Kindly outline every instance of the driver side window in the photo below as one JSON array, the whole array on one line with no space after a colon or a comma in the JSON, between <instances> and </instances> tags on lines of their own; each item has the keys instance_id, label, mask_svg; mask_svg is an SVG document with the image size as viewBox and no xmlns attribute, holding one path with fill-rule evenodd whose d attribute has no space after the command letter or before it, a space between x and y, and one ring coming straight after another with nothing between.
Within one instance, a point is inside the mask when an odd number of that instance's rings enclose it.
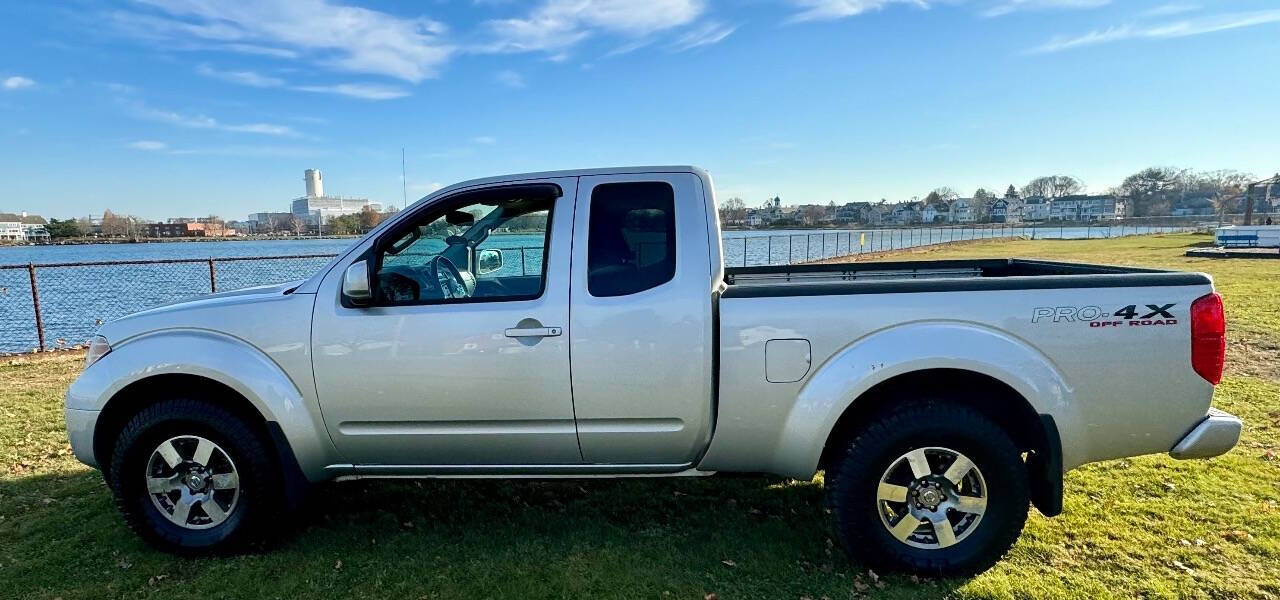
<instances>
[{"instance_id":1,"label":"driver side window","mask_svg":"<svg viewBox=\"0 0 1280 600\"><path fill-rule=\"evenodd\" d=\"M523 300L537 298L543 292L546 265L543 259L548 247L551 212L555 199L542 194L530 197L525 188L514 188L509 196L492 189L435 207L422 215L410 226L392 234L389 241L379 243L376 257L375 300L378 305L403 305L477 301Z\"/></svg>"}]
</instances>

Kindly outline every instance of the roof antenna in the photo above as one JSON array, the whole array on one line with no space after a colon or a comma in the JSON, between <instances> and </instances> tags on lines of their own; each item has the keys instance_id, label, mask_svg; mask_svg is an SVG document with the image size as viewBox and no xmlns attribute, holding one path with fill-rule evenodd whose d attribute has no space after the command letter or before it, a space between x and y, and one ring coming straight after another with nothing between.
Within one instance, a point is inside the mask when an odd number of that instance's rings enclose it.
<instances>
[{"instance_id":1,"label":"roof antenna","mask_svg":"<svg viewBox=\"0 0 1280 600\"><path fill-rule=\"evenodd\" d=\"M405 154L404 147L402 147L402 210L407 208L407 181L405 173Z\"/></svg>"}]
</instances>

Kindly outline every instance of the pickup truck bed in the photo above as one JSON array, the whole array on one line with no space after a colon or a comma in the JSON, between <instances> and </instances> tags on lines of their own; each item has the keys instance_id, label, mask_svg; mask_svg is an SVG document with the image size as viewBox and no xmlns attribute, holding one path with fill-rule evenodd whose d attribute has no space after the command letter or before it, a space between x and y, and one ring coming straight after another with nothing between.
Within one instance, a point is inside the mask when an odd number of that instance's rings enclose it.
<instances>
[{"instance_id":1,"label":"pickup truck bed","mask_svg":"<svg viewBox=\"0 0 1280 600\"><path fill-rule=\"evenodd\" d=\"M1010 259L987 259L816 264L727 268L725 280L729 287L723 296L736 298L939 291L960 291L1209 285L1211 281L1203 274L1140 268L1056 262L1014 258Z\"/></svg>"}]
</instances>

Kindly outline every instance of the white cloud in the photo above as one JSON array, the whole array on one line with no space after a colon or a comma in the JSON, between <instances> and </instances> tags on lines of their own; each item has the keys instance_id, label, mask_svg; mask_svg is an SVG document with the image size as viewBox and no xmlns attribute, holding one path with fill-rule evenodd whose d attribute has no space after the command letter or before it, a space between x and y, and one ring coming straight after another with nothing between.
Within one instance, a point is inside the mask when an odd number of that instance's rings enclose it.
<instances>
[{"instance_id":1,"label":"white cloud","mask_svg":"<svg viewBox=\"0 0 1280 600\"><path fill-rule=\"evenodd\" d=\"M1022 11L1035 10L1066 9L1089 9L1098 8L1110 4L1111 0L1002 0L1002 1L982 11L982 15L988 17L996 17Z\"/></svg>"},{"instance_id":2,"label":"white cloud","mask_svg":"<svg viewBox=\"0 0 1280 600\"><path fill-rule=\"evenodd\" d=\"M495 137L485 135L475 137L472 140L473 143L483 145L494 145L497 141Z\"/></svg>"},{"instance_id":3,"label":"white cloud","mask_svg":"<svg viewBox=\"0 0 1280 600\"><path fill-rule=\"evenodd\" d=\"M148 151L159 151L167 149L167 145L163 142L148 140L140 140L128 144L128 147L134 149Z\"/></svg>"},{"instance_id":4,"label":"white cloud","mask_svg":"<svg viewBox=\"0 0 1280 600\"><path fill-rule=\"evenodd\" d=\"M202 114L186 114L175 111L152 107L137 99L125 98L116 99L129 112L138 118L154 121L191 129L208 129L240 133L250 133L280 136L298 137L298 132L289 126L264 123L230 124L223 123L212 117Z\"/></svg>"},{"instance_id":5,"label":"white cloud","mask_svg":"<svg viewBox=\"0 0 1280 600\"><path fill-rule=\"evenodd\" d=\"M789 18L786 22L795 23L813 21L834 20L858 15L868 11L882 9L891 4L910 4L922 8L929 8L929 3L925 0L791 0L801 10Z\"/></svg>"},{"instance_id":6,"label":"white cloud","mask_svg":"<svg viewBox=\"0 0 1280 600\"><path fill-rule=\"evenodd\" d=\"M526 87L526 83L523 77L520 73L510 70L501 70L495 76L495 80L500 84L512 88L520 89Z\"/></svg>"},{"instance_id":7,"label":"white cloud","mask_svg":"<svg viewBox=\"0 0 1280 600\"><path fill-rule=\"evenodd\" d=\"M1154 7L1141 13L1142 17L1164 17L1177 15L1200 10L1201 6L1197 4L1183 3L1170 3Z\"/></svg>"},{"instance_id":8,"label":"white cloud","mask_svg":"<svg viewBox=\"0 0 1280 600\"><path fill-rule=\"evenodd\" d=\"M108 20L127 34L184 49L191 48L193 41L235 51L262 54L284 58L305 57L336 70L389 76L416 83L435 75L438 68L450 58L455 49L441 39L447 28L441 23L424 17L408 18L359 7L337 5L327 0L257 0L250 2L235 0L138 0L160 12L163 16L120 10L108 15Z\"/></svg>"},{"instance_id":9,"label":"white cloud","mask_svg":"<svg viewBox=\"0 0 1280 600\"><path fill-rule=\"evenodd\" d=\"M698 47L716 44L722 41L732 34L737 29L737 25L729 25L719 22L711 21L703 24L684 33L671 44L670 49L676 52L680 52Z\"/></svg>"},{"instance_id":10,"label":"white cloud","mask_svg":"<svg viewBox=\"0 0 1280 600\"><path fill-rule=\"evenodd\" d=\"M263 75L253 71L219 71L203 63L197 68L197 72L202 75L233 83L255 87L276 87L284 84L283 80L279 78Z\"/></svg>"},{"instance_id":11,"label":"white cloud","mask_svg":"<svg viewBox=\"0 0 1280 600\"><path fill-rule=\"evenodd\" d=\"M626 0L544 0L525 17L493 20L484 23L494 39L477 50L493 52L513 52L544 51L555 54L600 31L640 37L691 23L706 10L704 0L652 0L642 3Z\"/></svg>"},{"instance_id":12,"label":"white cloud","mask_svg":"<svg viewBox=\"0 0 1280 600\"><path fill-rule=\"evenodd\" d=\"M16 90L34 86L35 82L29 78L21 76L11 76L0 82L0 87L6 90Z\"/></svg>"},{"instance_id":13,"label":"white cloud","mask_svg":"<svg viewBox=\"0 0 1280 600\"><path fill-rule=\"evenodd\" d=\"M1095 31L1072 37L1058 36L1028 51L1033 54L1050 53L1123 40L1136 39L1156 40L1186 37L1280 22L1280 8L1259 11L1214 15L1180 20L1161 24L1139 27L1128 25L1117 26Z\"/></svg>"},{"instance_id":14,"label":"white cloud","mask_svg":"<svg viewBox=\"0 0 1280 600\"><path fill-rule=\"evenodd\" d=\"M373 84L343 83L342 84L297 86L291 89L309 92L334 94L367 100L387 100L405 97L411 94L407 91L398 87Z\"/></svg>"}]
</instances>

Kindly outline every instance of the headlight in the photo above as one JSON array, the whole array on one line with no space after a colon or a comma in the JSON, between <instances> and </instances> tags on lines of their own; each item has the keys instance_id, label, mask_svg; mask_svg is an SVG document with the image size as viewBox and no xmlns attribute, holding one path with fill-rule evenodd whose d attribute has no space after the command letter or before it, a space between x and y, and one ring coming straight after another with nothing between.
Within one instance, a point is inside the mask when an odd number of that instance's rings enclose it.
<instances>
[{"instance_id":1,"label":"headlight","mask_svg":"<svg viewBox=\"0 0 1280 600\"><path fill-rule=\"evenodd\" d=\"M89 344L85 359L85 368L87 368L109 353L111 348L107 339L101 335L97 335L92 338Z\"/></svg>"}]
</instances>

